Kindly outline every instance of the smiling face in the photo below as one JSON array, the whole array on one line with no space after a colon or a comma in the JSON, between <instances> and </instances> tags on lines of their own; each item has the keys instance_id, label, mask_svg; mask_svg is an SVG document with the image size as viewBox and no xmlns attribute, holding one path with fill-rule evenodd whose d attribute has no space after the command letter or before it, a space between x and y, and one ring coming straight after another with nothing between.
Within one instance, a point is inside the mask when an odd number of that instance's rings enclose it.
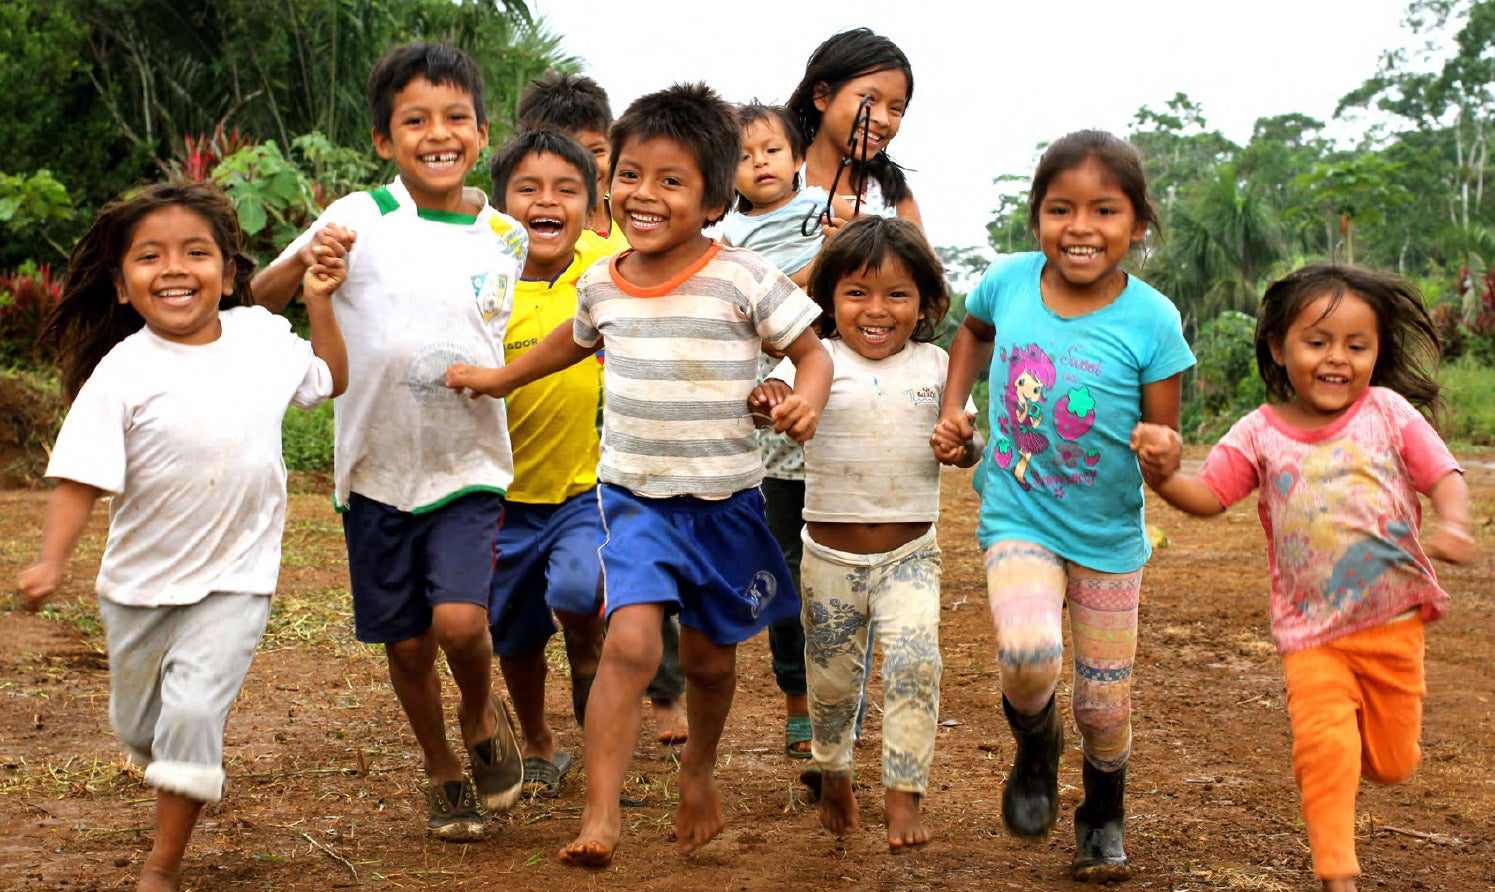
<instances>
[{"instance_id":1,"label":"smiling face","mask_svg":"<svg viewBox=\"0 0 1495 892\"><path fill-rule=\"evenodd\" d=\"M643 139L631 136L622 143L615 162L611 187L611 208L613 216L637 254L671 273L689 265L711 242L701 231L708 221L725 212L723 207L703 208L705 189L704 176L693 154L686 146L666 137Z\"/></svg>"},{"instance_id":2,"label":"smiling face","mask_svg":"<svg viewBox=\"0 0 1495 892\"><path fill-rule=\"evenodd\" d=\"M862 268L842 277L834 290L834 314L837 334L856 353L866 358L876 360L892 356L903 349L922 317L920 294L911 275L902 262L891 256L886 258L879 269Z\"/></svg>"},{"instance_id":3,"label":"smiling face","mask_svg":"<svg viewBox=\"0 0 1495 892\"><path fill-rule=\"evenodd\" d=\"M375 131L373 137L379 157L394 161L417 207L429 210L460 211L463 207L463 188L467 174L488 142L488 126L479 124L472 96L452 81L437 86L423 76L416 76L394 95L388 136Z\"/></svg>"},{"instance_id":4,"label":"smiling face","mask_svg":"<svg viewBox=\"0 0 1495 892\"><path fill-rule=\"evenodd\" d=\"M1331 423L1353 405L1371 384L1380 346L1379 319L1370 304L1354 292L1345 292L1336 305L1331 295L1325 294L1306 304L1293 320L1280 342L1270 344L1273 360L1284 369L1294 392L1293 402L1281 408L1293 422L1311 429Z\"/></svg>"},{"instance_id":5,"label":"smiling face","mask_svg":"<svg viewBox=\"0 0 1495 892\"><path fill-rule=\"evenodd\" d=\"M1111 172L1092 155L1078 165L1059 172L1052 179L1038 207L1037 237L1047 261L1043 273L1044 296L1066 306L1075 305L1077 309L1092 309L1118 296L1125 284L1125 274L1119 266L1133 244L1144 237L1147 225L1137 217L1131 202Z\"/></svg>"},{"instance_id":6,"label":"smiling face","mask_svg":"<svg viewBox=\"0 0 1495 892\"><path fill-rule=\"evenodd\" d=\"M847 150L860 105L864 98L870 98L870 118L865 149L867 159L885 149L898 133L907 102L908 80L903 70L897 68L860 75L845 83L832 96L817 89L814 101L822 116L815 140L828 139L844 154ZM859 143L850 155L858 160L863 157L863 146ZM861 140L861 128L856 128L856 139Z\"/></svg>"},{"instance_id":7,"label":"smiling face","mask_svg":"<svg viewBox=\"0 0 1495 892\"><path fill-rule=\"evenodd\" d=\"M743 130L741 159L737 170L736 189L753 204L752 214L766 213L783 206L795 195L794 182L797 171L803 159L795 156L782 124L775 116L770 115L752 122Z\"/></svg>"},{"instance_id":8,"label":"smiling face","mask_svg":"<svg viewBox=\"0 0 1495 892\"><path fill-rule=\"evenodd\" d=\"M582 172L558 155L547 153L532 153L520 160L506 182L504 198L506 212L524 225L530 237L529 249L523 275L527 279L552 281L568 268L575 256L575 246L588 216L587 184Z\"/></svg>"},{"instance_id":9,"label":"smiling face","mask_svg":"<svg viewBox=\"0 0 1495 892\"><path fill-rule=\"evenodd\" d=\"M167 340L194 345L214 342L220 334L219 299L233 291L233 263L225 263L208 219L178 204L150 212L137 223L115 279L118 302L131 305L155 334Z\"/></svg>"}]
</instances>

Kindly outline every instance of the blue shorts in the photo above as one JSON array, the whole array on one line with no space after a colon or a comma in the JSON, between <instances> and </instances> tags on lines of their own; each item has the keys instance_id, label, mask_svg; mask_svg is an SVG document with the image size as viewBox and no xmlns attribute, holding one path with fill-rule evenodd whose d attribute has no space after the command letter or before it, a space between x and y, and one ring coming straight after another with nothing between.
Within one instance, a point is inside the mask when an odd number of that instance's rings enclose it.
<instances>
[{"instance_id":1,"label":"blue shorts","mask_svg":"<svg viewBox=\"0 0 1495 892\"><path fill-rule=\"evenodd\" d=\"M542 650L557 629L551 610L594 616L601 610L600 563L597 552L602 540L602 527L595 489L574 495L557 505L506 502L498 532L496 557L491 587L490 622L495 652L504 657L524 656Z\"/></svg>"},{"instance_id":2,"label":"blue shorts","mask_svg":"<svg viewBox=\"0 0 1495 892\"><path fill-rule=\"evenodd\" d=\"M763 496L758 489L743 490L724 500L707 500L690 497L643 498L618 485L600 485L599 499L606 538L600 550L607 614L632 603L664 604L667 613L679 612L681 624L699 631L718 644L734 644L749 639L771 623L797 615L800 605L787 565L767 526Z\"/></svg>"},{"instance_id":3,"label":"blue shorts","mask_svg":"<svg viewBox=\"0 0 1495 892\"><path fill-rule=\"evenodd\" d=\"M414 515L353 493L342 517L348 552L356 638L363 643L393 643L421 635L430 627L433 605L449 603L472 603L487 609L493 572L495 539L502 510L502 497L492 492L475 492L460 497L433 511Z\"/></svg>"}]
</instances>

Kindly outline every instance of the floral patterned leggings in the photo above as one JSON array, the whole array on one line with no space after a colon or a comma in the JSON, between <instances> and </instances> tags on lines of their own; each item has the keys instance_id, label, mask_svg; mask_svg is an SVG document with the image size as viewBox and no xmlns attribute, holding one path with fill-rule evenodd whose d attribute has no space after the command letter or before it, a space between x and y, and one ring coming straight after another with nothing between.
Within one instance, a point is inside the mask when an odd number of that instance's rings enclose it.
<instances>
[{"instance_id":1,"label":"floral patterned leggings","mask_svg":"<svg viewBox=\"0 0 1495 892\"><path fill-rule=\"evenodd\" d=\"M941 663L938 638L941 556L933 527L924 535L891 552L863 555L828 549L802 534L801 591L813 756L824 772L845 774L851 772L856 719L863 688L869 624L874 624L883 656L884 709L883 713L883 789L925 794L932 761L938 716Z\"/></svg>"},{"instance_id":2,"label":"floral patterned leggings","mask_svg":"<svg viewBox=\"0 0 1495 892\"><path fill-rule=\"evenodd\" d=\"M1073 647L1074 675L1072 709L1088 762L1104 771L1116 770L1126 762L1131 744L1130 681L1137 643L1137 618L1142 572L1107 574L1078 566L1036 544L1011 540L994 543L984 554L991 610L996 629L1002 692L1018 713L1028 716L1040 712L1054 693L1061 674L1063 649L1062 610L1068 604Z\"/></svg>"}]
</instances>

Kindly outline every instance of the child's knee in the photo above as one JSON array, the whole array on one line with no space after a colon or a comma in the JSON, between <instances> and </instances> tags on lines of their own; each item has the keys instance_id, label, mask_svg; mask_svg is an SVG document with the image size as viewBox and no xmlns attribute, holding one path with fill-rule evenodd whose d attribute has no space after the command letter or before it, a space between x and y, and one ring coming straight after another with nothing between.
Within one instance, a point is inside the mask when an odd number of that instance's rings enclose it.
<instances>
[{"instance_id":1,"label":"child's knee","mask_svg":"<svg viewBox=\"0 0 1495 892\"><path fill-rule=\"evenodd\" d=\"M1062 650L1055 648L1051 652L1046 648L1042 650L1011 651L999 649L999 658L1002 691L1018 711L1027 714L1041 709L1055 689L1060 675Z\"/></svg>"},{"instance_id":2,"label":"child's knee","mask_svg":"<svg viewBox=\"0 0 1495 892\"><path fill-rule=\"evenodd\" d=\"M433 627L437 645L446 653L464 653L478 648L485 653L491 652L492 640L486 612L482 609L460 610L438 610L433 613ZM442 605L456 607L476 607L476 605Z\"/></svg>"},{"instance_id":3,"label":"child's knee","mask_svg":"<svg viewBox=\"0 0 1495 892\"><path fill-rule=\"evenodd\" d=\"M896 691L911 695L921 692L937 691L942 671L942 660L937 649L931 651L895 645L885 650L882 666L882 671L886 687L889 693Z\"/></svg>"}]
</instances>

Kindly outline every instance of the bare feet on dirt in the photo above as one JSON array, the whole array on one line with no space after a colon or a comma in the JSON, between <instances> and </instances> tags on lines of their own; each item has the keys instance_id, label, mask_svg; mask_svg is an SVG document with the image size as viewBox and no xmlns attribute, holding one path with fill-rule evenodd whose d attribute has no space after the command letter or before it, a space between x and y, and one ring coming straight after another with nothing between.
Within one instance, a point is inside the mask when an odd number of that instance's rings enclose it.
<instances>
[{"instance_id":1,"label":"bare feet on dirt","mask_svg":"<svg viewBox=\"0 0 1495 892\"><path fill-rule=\"evenodd\" d=\"M675 832L677 849L683 854L692 852L711 841L725 826L725 820L720 807L713 774L708 770L701 773L689 772L682 768L679 782L680 797L676 812L676 827Z\"/></svg>"},{"instance_id":2,"label":"bare feet on dirt","mask_svg":"<svg viewBox=\"0 0 1495 892\"><path fill-rule=\"evenodd\" d=\"M575 840L558 850L558 859L569 866L600 868L609 866L619 843L621 831L621 815L616 813L594 817L589 806L583 813L581 828Z\"/></svg>"},{"instance_id":3,"label":"bare feet on dirt","mask_svg":"<svg viewBox=\"0 0 1495 892\"><path fill-rule=\"evenodd\" d=\"M178 888L178 871L158 866L147 859L136 886L136 892L175 892Z\"/></svg>"},{"instance_id":4,"label":"bare feet on dirt","mask_svg":"<svg viewBox=\"0 0 1495 892\"><path fill-rule=\"evenodd\" d=\"M655 718L656 738L661 745L675 745L685 743L689 737L687 718L680 699L672 700L652 700Z\"/></svg>"},{"instance_id":5,"label":"bare feet on dirt","mask_svg":"<svg viewBox=\"0 0 1495 892\"><path fill-rule=\"evenodd\" d=\"M896 853L925 845L933 839L933 833L922 824L920 809L920 794L904 791L890 790L885 792L885 813L890 851Z\"/></svg>"},{"instance_id":6,"label":"bare feet on dirt","mask_svg":"<svg viewBox=\"0 0 1495 892\"><path fill-rule=\"evenodd\" d=\"M852 777L850 773L842 773L823 772L823 777L818 809L821 822L825 829L839 836L858 830L858 807L852 784Z\"/></svg>"}]
</instances>

